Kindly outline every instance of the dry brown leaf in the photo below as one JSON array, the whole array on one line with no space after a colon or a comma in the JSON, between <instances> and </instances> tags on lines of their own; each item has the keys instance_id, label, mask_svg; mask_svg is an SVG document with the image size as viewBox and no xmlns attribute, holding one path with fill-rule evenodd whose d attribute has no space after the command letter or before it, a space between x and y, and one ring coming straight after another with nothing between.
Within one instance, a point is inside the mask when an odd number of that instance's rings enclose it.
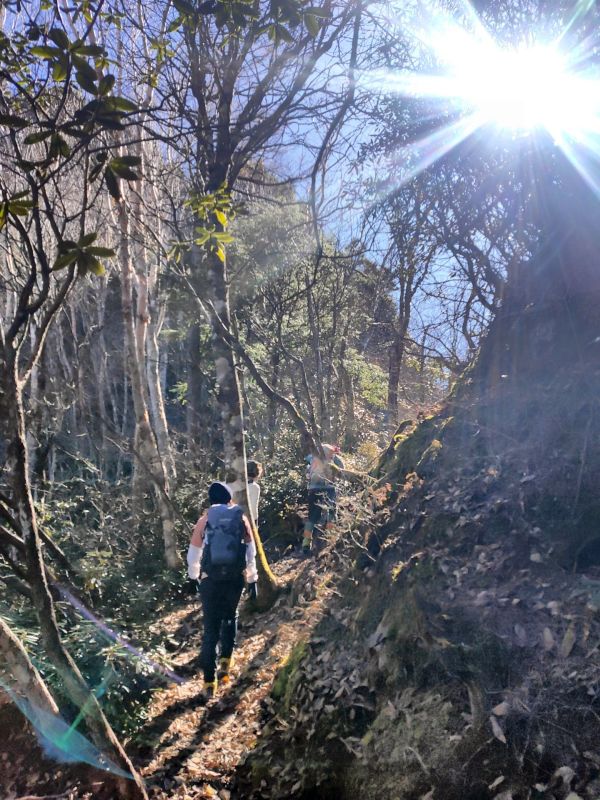
<instances>
[{"instance_id":1,"label":"dry brown leaf","mask_svg":"<svg viewBox=\"0 0 600 800\"><path fill-rule=\"evenodd\" d=\"M501 783L505 781L505 776L501 775L500 775L487 787L490 791L498 787Z\"/></svg>"},{"instance_id":2,"label":"dry brown leaf","mask_svg":"<svg viewBox=\"0 0 600 800\"><path fill-rule=\"evenodd\" d=\"M507 744L507 740L497 719L494 715L491 715L489 719L491 726L493 734L496 738L504 744Z\"/></svg>"},{"instance_id":3,"label":"dry brown leaf","mask_svg":"<svg viewBox=\"0 0 600 800\"><path fill-rule=\"evenodd\" d=\"M561 657L566 658L571 654L576 641L576 633L575 624L571 621L563 638L560 648L560 653Z\"/></svg>"}]
</instances>

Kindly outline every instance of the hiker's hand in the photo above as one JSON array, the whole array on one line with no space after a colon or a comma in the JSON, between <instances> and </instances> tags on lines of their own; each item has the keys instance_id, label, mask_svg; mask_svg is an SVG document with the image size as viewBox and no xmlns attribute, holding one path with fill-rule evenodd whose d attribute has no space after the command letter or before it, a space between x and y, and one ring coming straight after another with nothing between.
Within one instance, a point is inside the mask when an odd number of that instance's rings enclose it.
<instances>
[{"instance_id":1,"label":"hiker's hand","mask_svg":"<svg viewBox=\"0 0 600 800\"><path fill-rule=\"evenodd\" d=\"M247 589L247 593L250 600L255 601L257 600L257 594L258 596L257 587L257 583L255 582L253 583L248 584Z\"/></svg>"},{"instance_id":2,"label":"hiker's hand","mask_svg":"<svg viewBox=\"0 0 600 800\"><path fill-rule=\"evenodd\" d=\"M184 596L193 597L198 594L199 588L198 579L188 578L183 587L183 592Z\"/></svg>"}]
</instances>

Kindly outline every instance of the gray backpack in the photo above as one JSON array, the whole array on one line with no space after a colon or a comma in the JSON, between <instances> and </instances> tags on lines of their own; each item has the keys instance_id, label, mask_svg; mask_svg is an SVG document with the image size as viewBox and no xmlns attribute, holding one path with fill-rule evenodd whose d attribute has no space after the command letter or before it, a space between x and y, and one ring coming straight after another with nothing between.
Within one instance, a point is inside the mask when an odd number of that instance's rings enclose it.
<instances>
[{"instance_id":1,"label":"gray backpack","mask_svg":"<svg viewBox=\"0 0 600 800\"><path fill-rule=\"evenodd\" d=\"M202 571L215 580L234 580L242 577L246 564L245 526L243 520L243 509L239 506L216 505L208 509L208 518L205 531L202 565Z\"/></svg>"}]
</instances>

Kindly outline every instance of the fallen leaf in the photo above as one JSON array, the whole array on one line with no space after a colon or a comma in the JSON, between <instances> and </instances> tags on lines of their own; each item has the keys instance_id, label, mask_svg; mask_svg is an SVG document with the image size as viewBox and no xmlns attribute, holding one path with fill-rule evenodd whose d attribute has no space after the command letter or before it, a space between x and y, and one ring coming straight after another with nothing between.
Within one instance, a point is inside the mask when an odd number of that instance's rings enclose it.
<instances>
[{"instance_id":1,"label":"fallen leaf","mask_svg":"<svg viewBox=\"0 0 600 800\"><path fill-rule=\"evenodd\" d=\"M576 632L574 623L571 621L563 638L560 648L560 653L561 657L566 658L571 654L576 641Z\"/></svg>"},{"instance_id":2,"label":"fallen leaf","mask_svg":"<svg viewBox=\"0 0 600 800\"><path fill-rule=\"evenodd\" d=\"M507 741L500 725L496 717L492 715L489 718L493 734L496 738L504 744L507 744Z\"/></svg>"},{"instance_id":3,"label":"fallen leaf","mask_svg":"<svg viewBox=\"0 0 600 800\"><path fill-rule=\"evenodd\" d=\"M501 775L496 778L488 787L490 791L498 787L505 780L505 776Z\"/></svg>"},{"instance_id":4,"label":"fallen leaf","mask_svg":"<svg viewBox=\"0 0 600 800\"><path fill-rule=\"evenodd\" d=\"M553 779L560 778L567 787L572 781L575 776L575 772L572 768L567 766L559 767L553 774Z\"/></svg>"},{"instance_id":5,"label":"fallen leaf","mask_svg":"<svg viewBox=\"0 0 600 800\"><path fill-rule=\"evenodd\" d=\"M509 703L507 701L503 701L492 709L493 714L498 717L507 715L510 709Z\"/></svg>"},{"instance_id":6,"label":"fallen leaf","mask_svg":"<svg viewBox=\"0 0 600 800\"><path fill-rule=\"evenodd\" d=\"M367 640L367 645L369 649L376 649L383 644L388 637L391 628L390 624L386 624L381 621L374 633L369 636Z\"/></svg>"},{"instance_id":7,"label":"fallen leaf","mask_svg":"<svg viewBox=\"0 0 600 800\"><path fill-rule=\"evenodd\" d=\"M517 644L522 647L527 646L527 637L526 632L522 625L517 623L514 627L515 634L517 639Z\"/></svg>"},{"instance_id":8,"label":"fallen leaf","mask_svg":"<svg viewBox=\"0 0 600 800\"><path fill-rule=\"evenodd\" d=\"M554 637L551 631L548 627L545 627L543 631L543 645L545 650L549 651L553 649L555 645Z\"/></svg>"}]
</instances>

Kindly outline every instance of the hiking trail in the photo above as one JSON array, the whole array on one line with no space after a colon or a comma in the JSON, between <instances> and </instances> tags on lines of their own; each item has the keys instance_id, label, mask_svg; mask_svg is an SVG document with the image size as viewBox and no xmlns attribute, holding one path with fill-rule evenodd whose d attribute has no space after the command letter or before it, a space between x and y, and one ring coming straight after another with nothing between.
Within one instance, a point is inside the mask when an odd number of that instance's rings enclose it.
<instances>
[{"instance_id":1,"label":"hiking trail","mask_svg":"<svg viewBox=\"0 0 600 800\"><path fill-rule=\"evenodd\" d=\"M168 665L182 681L156 685L144 724L136 731L135 738L124 743L132 762L144 779L151 800L199 800L203 798L233 799L236 769L256 745L275 678L296 646L310 639L314 629L325 616L333 595L337 594L335 577L338 567L331 551L341 542L339 531L318 541L317 556L307 559L288 554L271 561L271 568L284 589L269 610L255 613L248 611L244 598L240 606L240 620L230 684L203 706L201 695L204 683L199 661L203 627L200 599L196 597L166 613L152 625L153 631L166 640L179 643L176 651ZM0 798L8 800L108 800L112 795L109 781L103 780L105 774L78 763L60 763L45 754L30 724L14 711L8 699L0 705L0 721L4 734L0 757Z\"/></svg>"},{"instance_id":2,"label":"hiking trail","mask_svg":"<svg viewBox=\"0 0 600 800\"><path fill-rule=\"evenodd\" d=\"M184 644L171 662L177 674L186 673L186 681L180 685L173 684L158 691L151 705L147 721L137 738L142 744L132 756L147 783L150 796L156 800L214 798L229 800L235 768L254 745L260 728L261 704L270 693L275 675L297 644L308 636L321 617L331 591L325 575L319 568L319 561L286 557L272 563L273 572L284 584L292 584L291 592L282 593L269 611L252 615L241 610L239 631L231 683L204 707L200 700L203 683L201 670L198 663L202 631L202 622L199 602L195 600L163 617L157 625L172 639L180 640Z\"/></svg>"}]
</instances>

